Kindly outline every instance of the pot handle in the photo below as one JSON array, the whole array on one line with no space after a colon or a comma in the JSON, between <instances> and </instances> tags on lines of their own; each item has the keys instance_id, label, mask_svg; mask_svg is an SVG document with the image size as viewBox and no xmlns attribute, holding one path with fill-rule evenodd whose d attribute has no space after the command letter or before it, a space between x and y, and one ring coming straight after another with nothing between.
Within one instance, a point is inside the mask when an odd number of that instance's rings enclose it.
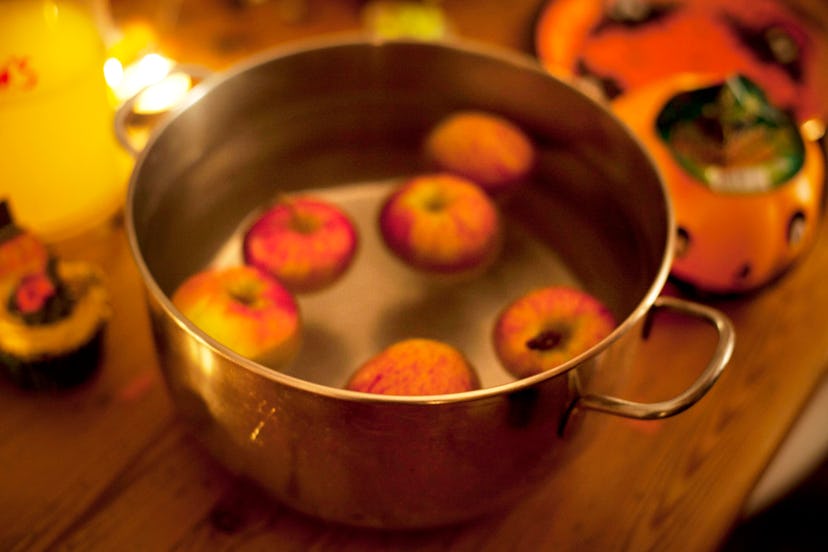
<instances>
[{"instance_id":1,"label":"pot handle","mask_svg":"<svg viewBox=\"0 0 828 552\"><path fill-rule=\"evenodd\" d=\"M129 116L133 113L136 102L143 92L157 83L154 83L143 87L137 92L126 100L116 111L114 117L114 128L116 137L121 146L132 156L136 157L140 154L140 150L133 145L129 138L127 130ZM167 76L176 73L182 73L202 80L212 74L212 71L200 65L186 64L176 64L168 71Z\"/></svg>"},{"instance_id":2,"label":"pot handle","mask_svg":"<svg viewBox=\"0 0 828 552\"><path fill-rule=\"evenodd\" d=\"M643 419L661 419L680 413L694 404L703 397L720 376L731 357L735 341L734 330L731 322L724 314L717 310L700 304L668 296L657 297L653 309L664 309L699 318L713 325L718 334L718 342L712 357L704 371L690 387L674 398L654 403L641 403L608 396L587 394L579 397L576 405L588 409L630 418Z\"/></svg>"}]
</instances>

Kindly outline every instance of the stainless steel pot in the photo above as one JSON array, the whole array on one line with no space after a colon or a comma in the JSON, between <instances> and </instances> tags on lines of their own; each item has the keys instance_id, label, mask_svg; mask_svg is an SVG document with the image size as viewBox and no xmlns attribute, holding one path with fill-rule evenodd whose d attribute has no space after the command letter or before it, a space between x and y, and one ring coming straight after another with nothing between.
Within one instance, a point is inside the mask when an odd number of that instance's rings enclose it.
<instances>
[{"instance_id":1,"label":"stainless steel pot","mask_svg":"<svg viewBox=\"0 0 828 552\"><path fill-rule=\"evenodd\" d=\"M674 415L696 402L718 378L733 349L733 331L725 316L708 307L658 295L667 279L673 244L673 215L665 189L642 147L604 108L539 69L530 59L476 45L396 42L380 43L338 39L272 52L224 74L210 76L156 130L137 160L125 210L130 243L145 284L162 369L175 405L215 456L292 507L313 515L350 524L396 528L433 526L462 520L509 505L563 462L574 460L589 436L578 430L586 409L644 419ZM483 277L461 284L432 281L407 269L386 253L376 235L376 206L394 179L427 170L419 150L426 129L452 110L471 107L495 111L521 125L534 138L541 155L532 186L502 206L508 229L503 256ZM176 310L168 296L185 277L209 265L239 263L238 240L250 215L280 194L303 190L331 197L356 218L363 242L352 270L334 289L299 299L304 323L304 350L289 369L280 373L243 358L201 333ZM489 339L496 311L534 286L563 282L581 285L610 306L620 323L612 334L593 349L553 371L514 382L496 362ZM664 308L685 313L715 326L719 345L699 380L677 398L658 404L638 404L598 392L624 377L648 313ZM473 392L431 397L391 397L348 392L341 387L356 365L395 340L414 336L435 337L462 349L479 370L485 388Z\"/></svg>"}]
</instances>

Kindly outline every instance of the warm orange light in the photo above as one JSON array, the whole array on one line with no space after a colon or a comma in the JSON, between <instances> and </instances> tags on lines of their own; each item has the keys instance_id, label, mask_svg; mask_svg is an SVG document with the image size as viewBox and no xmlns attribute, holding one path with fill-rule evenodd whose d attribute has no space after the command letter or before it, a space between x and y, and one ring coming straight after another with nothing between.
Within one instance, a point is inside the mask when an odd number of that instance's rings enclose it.
<instances>
[{"instance_id":1,"label":"warm orange light","mask_svg":"<svg viewBox=\"0 0 828 552\"><path fill-rule=\"evenodd\" d=\"M174 62L154 52L144 56L136 62L125 67L117 58L109 58L105 63L104 72L107 82L119 103L136 96L134 112L142 114L151 114L166 111L180 101L193 84L190 76L182 73L173 72Z\"/></svg>"},{"instance_id":2,"label":"warm orange light","mask_svg":"<svg viewBox=\"0 0 828 552\"><path fill-rule=\"evenodd\" d=\"M825 124L823 121L817 118L811 118L802 123L800 129L802 134L805 139L814 142L820 140L825 134L826 129Z\"/></svg>"},{"instance_id":3,"label":"warm orange light","mask_svg":"<svg viewBox=\"0 0 828 552\"><path fill-rule=\"evenodd\" d=\"M137 99L135 107L135 112L145 114L161 113L168 110L174 106L184 97L191 87L192 82L190 76L183 73L172 73L162 80L144 90Z\"/></svg>"}]
</instances>

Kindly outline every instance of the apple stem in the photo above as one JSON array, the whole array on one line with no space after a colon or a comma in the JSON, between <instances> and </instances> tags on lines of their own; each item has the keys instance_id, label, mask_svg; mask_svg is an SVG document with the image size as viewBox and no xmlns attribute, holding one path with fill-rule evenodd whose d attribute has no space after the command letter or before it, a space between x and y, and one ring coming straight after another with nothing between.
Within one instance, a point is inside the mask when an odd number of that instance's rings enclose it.
<instances>
[{"instance_id":1,"label":"apple stem","mask_svg":"<svg viewBox=\"0 0 828 552\"><path fill-rule=\"evenodd\" d=\"M279 193L276 197L276 205L284 206L287 209L292 213L295 213L295 209L293 200L289 196L284 193Z\"/></svg>"},{"instance_id":2,"label":"apple stem","mask_svg":"<svg viewBox=\"0 0 828 552\"><path fill-rule=\"evenodd\" d=\"M303 234L309 234L318 228L318 224L316 220L301 212L297 209L294 201L285 194L279 194L277 197L277 204L286 208L290 215L290 227L297 232Z\"/></svg>"}]
</instances>

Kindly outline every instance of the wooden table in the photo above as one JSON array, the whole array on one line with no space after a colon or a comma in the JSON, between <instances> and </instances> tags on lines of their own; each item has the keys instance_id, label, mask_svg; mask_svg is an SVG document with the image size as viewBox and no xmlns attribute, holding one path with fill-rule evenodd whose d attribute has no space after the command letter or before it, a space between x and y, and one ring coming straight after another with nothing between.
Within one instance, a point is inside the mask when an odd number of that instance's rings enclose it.
<instances>
[{"instance_id":1,"label":"wooden table","mask_svg":"<svg viewBox=\"0 0 828 552\"><path fill-rule=\"evenodd\" d=\"M739 516L743 503L824 373L828 351L828 226L821 226L819 239L809 254L778 282L750 296L706 302L726 312L736 325L737 343L732 362L709 394L689 410L673 418L655 422L634 422L593 412L583 428L595 437L577 461L550 476L533 494L508 511L461 526L421 532L383 532L330 525L292 512L236 479L207 455L177 418L161 378L149 328L141 283L120 223L58 246L62 257L94 261L107 271L114 307L101 371L89 384L65 393L28 393L0 381L0 550L86 549L103 550L453 550L713 550L721 543ZM698 322L664 318L643 348L625 394L631 399L658 400L680 389L701 370L711 350L710 332ZM517 1L497 24L484 15L496 9L495 2L482 2L480 12L451 1L460 32L521 48L537 3ZM353 24L332 13L330 28Z\"/></svg>"}]
</instances>

